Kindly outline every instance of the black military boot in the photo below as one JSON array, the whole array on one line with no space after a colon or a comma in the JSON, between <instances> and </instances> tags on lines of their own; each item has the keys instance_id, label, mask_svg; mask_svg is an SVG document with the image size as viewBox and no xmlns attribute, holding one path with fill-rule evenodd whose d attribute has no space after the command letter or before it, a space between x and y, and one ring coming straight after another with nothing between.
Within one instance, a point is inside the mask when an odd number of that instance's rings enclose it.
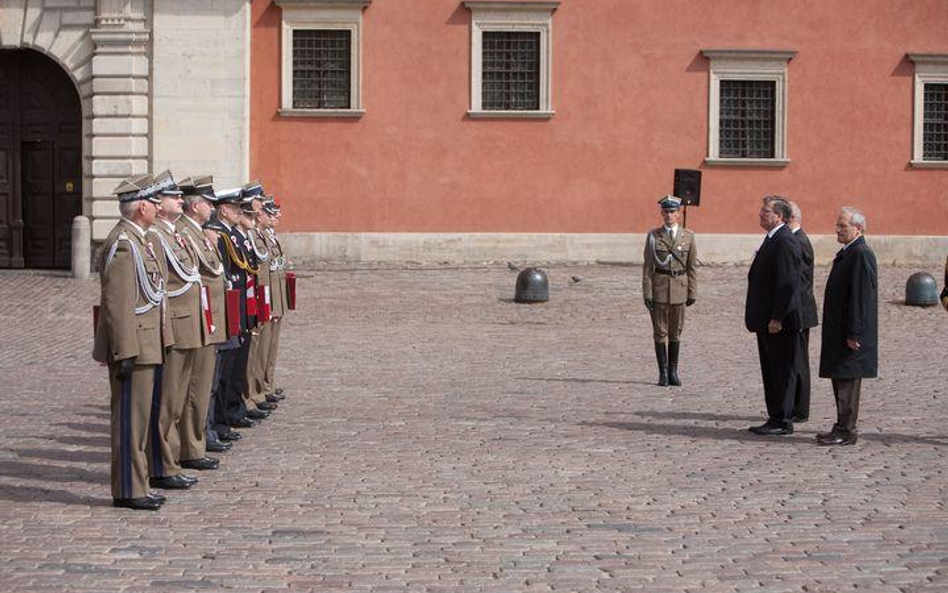
<instances>
[{"instance_id":1,"label":"black military boot","mask_svg":"<svg viewBox=\"0 0 948 593\"><path fill-rule=\"evenodd\" d=\"M664 342L655 342L655 349L657 361L659 369L659 375L658 386L669 386L666 349Z\"/></svg>"},{"instance_id":2,"label":"black military boot","mask_svg":"<svg viewBox=\"0 0 948 593\"><path fill-rule=\"evenodd\" d=\"M678 365L680 346L680 342L676 341L669 341L668 346L668 376L669 384L673 386L681 386L681 382L678 373Z\"/></svg>"}]
</instances>

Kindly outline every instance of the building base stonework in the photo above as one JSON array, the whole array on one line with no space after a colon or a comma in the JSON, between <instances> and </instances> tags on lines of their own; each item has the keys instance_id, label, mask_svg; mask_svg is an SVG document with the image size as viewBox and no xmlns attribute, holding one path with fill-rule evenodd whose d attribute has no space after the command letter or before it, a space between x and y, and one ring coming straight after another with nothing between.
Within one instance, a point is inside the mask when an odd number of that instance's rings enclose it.
<instances>
[{"instance_id":1,"label":"building base stonework","mask_svg":"<svg viewBox=\"0 0 948 593\"><path fill-rule=\"evenodd\" d=\"M469 263L495 261L542 262L589 262L642 263L644 234L525 233L281 233L287 254L298 266L320 261L451 263ZM934 236L868 235L867 239L873 248L881 265L942 265L948 250L948 237ZM696 236L701 264L749 264L761 242L762 234L706 234L700 233ZM817 265L830 264L840 247L834 235L809 235L814 248Z\"/></svg>"}]
</instances>

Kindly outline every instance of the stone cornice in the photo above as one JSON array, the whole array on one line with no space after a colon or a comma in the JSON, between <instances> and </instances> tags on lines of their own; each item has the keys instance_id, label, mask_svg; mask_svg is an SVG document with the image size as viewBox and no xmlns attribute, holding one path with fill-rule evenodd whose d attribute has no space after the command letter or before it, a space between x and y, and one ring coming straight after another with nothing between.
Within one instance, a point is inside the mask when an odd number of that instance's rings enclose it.
<instances>
[{"instance_id":1,"label":"stone cornice","mask_svg":"<svg viewBox=\"0 0 948 593\"><path fill-rule=\"evenodd\" d=\"M470 0L464 2L465 7L472 11L476 10L491 11L543 11L552 12L556 10L561 3L558 1L511 1L507 2L501 1L490 1Z\"/></svg>"},{"instance_id":2,"label":"stone cornice","mask_svg":"<svg viewBox=\"0 0 948 593\"><path fill-rule=\"evenodd\" d=\"M913 53L908 53L907 56L911 61L917 64L929 64L948 65L948 54L935 54Z\"/></svg>"},{"instance_id":3,"label":"stone cornice","mask_svg":"<svg viewBox=\"0 0 948 593\"><path fill-rule=\"evenodd\" d=\"M701 51L702 55L709 59L731 59L754 60L776 60L789 61L798 53L794 50L767 50L723 49L707 49Z\"/></svg>"},{"instance_id":4,"label":"stone cornice","mask_svg":"<svg viewBox=\"0 0 948 593\"><path fill-rule=\"evenodd\" d=\"M274 0L275 3L282 8L365 8L371 3L371 0Z\"/></svg>"}]
</instances>

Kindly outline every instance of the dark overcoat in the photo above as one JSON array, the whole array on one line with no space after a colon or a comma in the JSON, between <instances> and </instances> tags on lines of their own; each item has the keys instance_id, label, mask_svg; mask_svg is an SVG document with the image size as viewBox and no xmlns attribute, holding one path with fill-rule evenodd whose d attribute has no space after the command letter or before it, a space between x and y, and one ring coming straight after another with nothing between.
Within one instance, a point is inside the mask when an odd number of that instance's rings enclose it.
<instances>
[{"instance_id":1,"label":"dark overcoat","mask_svg":"<svg viewBox=\"0 0 948 593\"><path fill-rule=\"evenodd\" d=\"M801 324L800 307L801 255L800 244L785 224L772 237L765 239L757 253L748 273L748 288L745 306L745 325L748 331L766 334L770 320L775 319L782 323L784 331L800 330Z\"/></svg>"},{"instance_id":2,"label":"dark overcoat","mask_svg":"<svg viewBox=\"0 0 948 593\"><path fill-rule=\"evenodd\" d=\"M801 328L809 329L818 326L818 316L814 293L814 252L811 242L802 228L793 234L800 241L802 261L801 268Z\"/></svg>"},{"instance_id":3,"label":"dark overcoat","mask_svg":"<svg viewBox=\"0 0 948 593\"><path fill-rule=\"evenodd\" d=\"M836 254L824 292L822 342L819 377L840 379L877 377L878 367L878 283L876 257L864 239L860 237L848 247ZM846 339L856 339L862 346L857 350L851 350L846 343Z\"/></svg>"}]
</instances>

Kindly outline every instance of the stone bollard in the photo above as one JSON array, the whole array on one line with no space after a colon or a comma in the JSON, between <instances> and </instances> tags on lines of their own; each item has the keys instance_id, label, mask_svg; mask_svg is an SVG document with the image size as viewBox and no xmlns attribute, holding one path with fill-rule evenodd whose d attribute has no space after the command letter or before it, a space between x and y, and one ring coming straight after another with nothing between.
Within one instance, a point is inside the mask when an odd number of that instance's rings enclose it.
<instances>
[{"instance_id":1,"label":"stone bollard","mask_svg":"<svg viewBox=\"0 0 948 593\"><path fill-rule=\"evenodd\" d=\"M937 284L934 278L929 274L925 272L918 272L911 275L906 283L905 296L905 305L926 307L935 305L939 303Z\"/></svg>"},{"instance_id":2,"label":"stone bollard","mask_svg":"<svg viewBox=\"0 0 948 593\"><path fill-rule=\"evenodd\" d=\"M71 265L73 277L80 280L86 280L90 278L91 274L91 227L89 219L83 215L79 215L74 218L72 226L71 245Z\"/></svg>"},{"instance_id":3,"label":"stone bollard","mask_svg":"<svg viewBox=\"0 0 948 593\"><path fill-rule=\"evenodd\" d=\"M520 303L537 303L546 302L549 298L549 287L547 275L543 270L537 268L529 267L520 272L517 278L515 290L515 302Z\"/></svg>"}]
</instances>

